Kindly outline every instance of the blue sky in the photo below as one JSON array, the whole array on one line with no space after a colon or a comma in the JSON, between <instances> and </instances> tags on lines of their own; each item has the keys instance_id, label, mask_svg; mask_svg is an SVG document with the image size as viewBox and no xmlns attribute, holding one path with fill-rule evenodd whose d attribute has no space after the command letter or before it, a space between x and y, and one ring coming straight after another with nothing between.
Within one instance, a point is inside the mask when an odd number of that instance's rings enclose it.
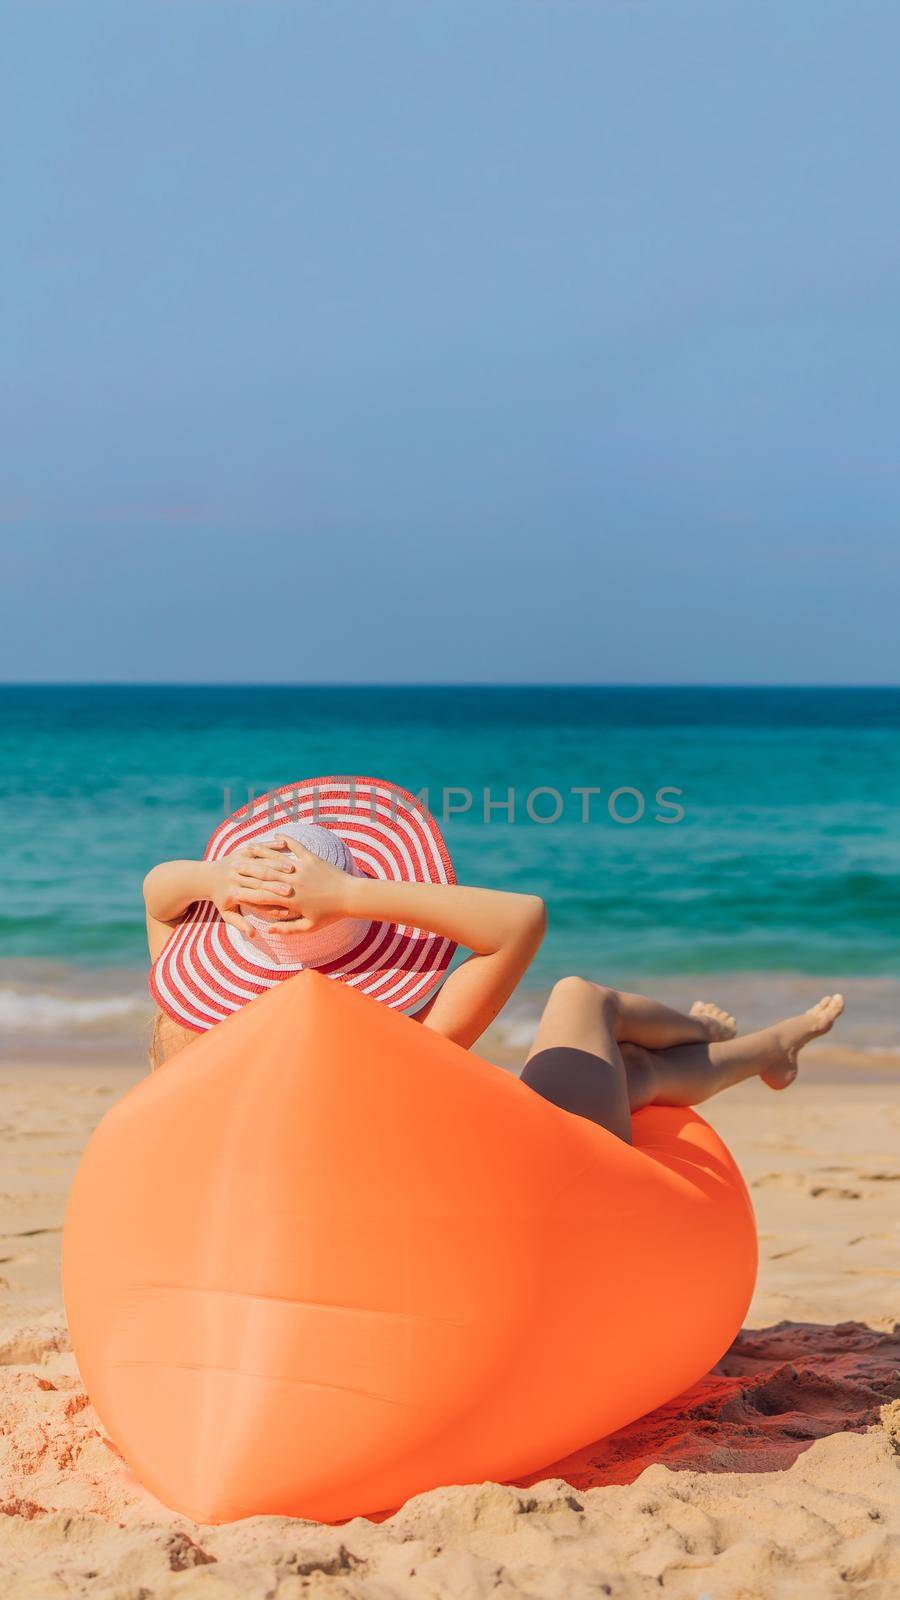
<instances>
[{"instance_id":1,"label":"blue sky","mask_svg":"<svg viewBox=\"0 0 900 1600\"><path fill-rule=\"evenodd\" d=\"M900 216L896 202L900 13L894 0L716 0L153 0L6 0L0 66L0 434L0 679L272 681L900 682Z\"/></svg>"}]
</instances>

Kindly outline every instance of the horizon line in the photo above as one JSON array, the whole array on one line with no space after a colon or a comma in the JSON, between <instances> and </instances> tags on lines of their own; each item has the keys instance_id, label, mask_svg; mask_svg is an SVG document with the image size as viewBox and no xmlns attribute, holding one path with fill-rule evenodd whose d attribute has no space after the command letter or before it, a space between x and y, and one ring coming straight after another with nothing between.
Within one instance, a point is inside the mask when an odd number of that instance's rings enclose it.
<instances>
[{"instance_id":1,"label":"horizon line","mask_svg":"<svg viewBox=\"0 0 900 1600\"><path fill-rule=\"evenodd\" d=\"M379 689L530 690L568 691L593 690L721 690L725 691L792 690L841 692L900 691L900 682L871 682L849 683L799 681L682 681L557 681L549 682L522 680L385 680L375 681L345 680L297 681L293 680L113 679L66 679L24 680L0 680L0 689L206 689L315 690L324 689L369 690Z\"/></svg>"}]
</instances>

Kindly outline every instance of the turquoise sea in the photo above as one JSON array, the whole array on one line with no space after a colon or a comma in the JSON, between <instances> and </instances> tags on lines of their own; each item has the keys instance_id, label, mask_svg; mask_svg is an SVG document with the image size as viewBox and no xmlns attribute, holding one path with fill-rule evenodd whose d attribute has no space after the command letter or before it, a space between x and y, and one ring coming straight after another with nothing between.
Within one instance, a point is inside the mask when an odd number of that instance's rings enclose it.
<instances>
[{"instance_id":1,"label":"turquoise sea","mask_svg":"<svg viewBox=\"0 0 900 1600\"><path fill-rule=\"evenodd\" d=\"M894 1006L900 910L900 690L876 689L20 686L0 688L0 831L4 874L0 923L0 1024L9 1050L38 1039L50 1048L113 1024L144 1003L143 873L160 858L200 855L217 820L256 793L301 777L352 771L389 778L416 793L425 790L446 834L460 879L538 891L550 908L550 931L530 984L536 991L567 970L630 984L709 974L757 984L766 976L821 975L832 989L863 978Z\"/></svg>"}]
</instances>

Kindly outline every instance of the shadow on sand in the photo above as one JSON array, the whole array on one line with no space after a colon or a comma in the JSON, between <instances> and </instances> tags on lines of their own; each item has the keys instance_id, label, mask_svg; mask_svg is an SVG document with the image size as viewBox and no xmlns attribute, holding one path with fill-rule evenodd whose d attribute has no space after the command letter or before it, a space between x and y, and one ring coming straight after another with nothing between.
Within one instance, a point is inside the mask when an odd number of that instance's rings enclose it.
<instances>
[{"instance_id":1,"label":"shadow on sand","mask_svg":"<svg viewBox=\"0 0 900 1600\"><path fill-rule=\"evenodd\" d=\"M890 1332L879 1332L857 1321L831 1325L784 1321L767 1329L743 1329L711 1375L677 1398L612 1435L587 1446L519 1481L522 1486L557 1476L578 1488L630 1483L649 1465L662 1464L673 1470L760 1473L786 1469L816 1440L843 1431L860 1432L878 1421L880 1407L900 1396L900 1323Z\"/></svg>"}]
</instances>

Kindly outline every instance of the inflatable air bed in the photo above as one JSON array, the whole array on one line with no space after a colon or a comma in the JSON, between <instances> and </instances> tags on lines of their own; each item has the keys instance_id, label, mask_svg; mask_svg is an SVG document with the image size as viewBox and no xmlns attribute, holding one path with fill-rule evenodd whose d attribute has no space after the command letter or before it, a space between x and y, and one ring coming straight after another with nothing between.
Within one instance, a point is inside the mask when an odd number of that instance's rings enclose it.
<instances>
[{"instance_id":1,"label":"inflatable air bed","mask_svg":"<svg viewBox=\"0 0 900 1600\"><path fill-rule=\"evenodd\" d=\"M62 1244L65 1300L77 1363L101 1421L141 1482L166 1505L203 1523L270 1514L334 1521L391 1509L431 1486L524 1476L631 1421L698 1380L722 1355L742 1323L756 1275L756 1232L746 1188L726 1147L692 1111L653 1107L634 1116L634 1147L545 1101L510 1074L342 984L307 970L246 1005L124 1096L99 1123L76 1174Z\"/></svg>"}]
</instances>

